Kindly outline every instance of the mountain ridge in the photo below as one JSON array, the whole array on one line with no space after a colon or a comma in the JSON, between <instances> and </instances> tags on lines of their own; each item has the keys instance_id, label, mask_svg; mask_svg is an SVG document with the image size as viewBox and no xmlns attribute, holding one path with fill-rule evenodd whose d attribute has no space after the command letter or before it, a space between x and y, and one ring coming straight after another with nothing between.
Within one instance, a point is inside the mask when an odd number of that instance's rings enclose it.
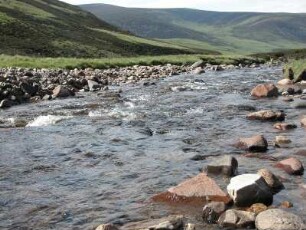
<instances>
[{"instance_id":1,"label":"mountain ridge","mask_svg":"<svg viewBox=\"0 0 306 230\"><path fill-rule=\"evenodd\" d=\"M80 5L81 8L90 12L109 23L122 29L130 31L135 34L142 37L166 40L175 44L182 45L187 45L190 47L196 47L201 44L206 48L226 52L254 53L267 51L268 52L284 49L305 48L306 36L306 29L304 28L306 23L306 13L269 13L247 12L225 12L205 11L196 9L180 8L154 9L120 7L108 4L87 4L85 5Z\"/></svg>"}]
</instances>

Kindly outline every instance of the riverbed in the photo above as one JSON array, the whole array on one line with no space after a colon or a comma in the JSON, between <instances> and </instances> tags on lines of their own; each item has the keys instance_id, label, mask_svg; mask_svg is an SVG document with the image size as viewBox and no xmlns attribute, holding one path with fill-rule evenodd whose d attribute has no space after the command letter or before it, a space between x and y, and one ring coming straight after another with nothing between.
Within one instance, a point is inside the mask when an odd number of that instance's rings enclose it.
<instances>
[{"instance_id":1,"label":"riverbed","mask_svg":"<svg viewBox=\"0 0 306 230\"><path fill-rule=\"evenodd\" d=\"M184 214L196 222L201 222L201 209L150 203L150 196L163 191L198 173L209 161L225 154L235 155L239 162L239 173L255 173L264 166L283 178L286 189L275 196L273 205L277 206L283 201L291 201L294 206L290 211L304 216L306 204L306 191L302 187L306 176L292 177L273 167L274 161L243 157L244 152L234 148L232 144L241 137L248 137L263 133L269 142L269 151L265 154L276 159L282 159L306 147L305 136L306 130L300 127L299 120L306 110L295 109L289 102L284 102L281 97L274 99L255 99L250 97L250 90L259 83L276 82L281 78L281 67L258 67L218 72L210 71L200 75L179 75L157 80L150 84L128 84L121 86L111 86L107 92L88 92L78 93L76 97L66 99L19 105L6 110L0 110L0 118L2 122L0 132L0 229L91 229L102 223L112 222L118 224L172 214ZM245 116L254 110L266 109L283 110L287 113L286 121L298 124L298 129L284 133L294 142L288 148L275 148L272 142L281 132L273 128L273 123L248 121ZM20 119L29 123L26 128L10 128L8 124ZM218 176L216 180L224 191L229 180ZM204 160L196 161L191 159L196 155L203 156ZM297 156L301 161L306 163L306 157ZM215 229L215 225L208 228Z\"/></svg>"}]
</instances>

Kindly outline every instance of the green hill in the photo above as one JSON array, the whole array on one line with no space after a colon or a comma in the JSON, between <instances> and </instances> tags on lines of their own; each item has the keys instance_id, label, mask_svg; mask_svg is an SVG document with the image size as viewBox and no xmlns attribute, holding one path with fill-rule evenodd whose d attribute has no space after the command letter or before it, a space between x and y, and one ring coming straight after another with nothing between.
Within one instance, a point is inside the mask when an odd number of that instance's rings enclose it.
<instances>
[{"instance_id":1,"label":"green hill","mask_svg":"<svg viewBox=\"0 0 306 230\"><path fill-rule=\"evenodd\" d=\"M306 14L272 13L254 13L232 12L216 12L188 9L151 9L127 8L103 4L88 4L80 7L90 12L109 23L122 29L130 31L139 36L158 39L189 48L198 48L221 51L225 53L229 52L244 53L251 53L268 52L286 49L301 48L306 48Z\"/></svg>"},{"instance_id":2,"label":"green hill","mask_svg":"<svg viewBox=\"0 0 306 230\"><path fill-rule=\"evenodd\" d=\"M191 53L191 51L178 45L172 45L168 43L139 38L123 32L91 14L77 7L55 0L0 0L0 54L38 56L61 57L113 57L124 56L149 55Z\"/></svg>"}]
</instances>

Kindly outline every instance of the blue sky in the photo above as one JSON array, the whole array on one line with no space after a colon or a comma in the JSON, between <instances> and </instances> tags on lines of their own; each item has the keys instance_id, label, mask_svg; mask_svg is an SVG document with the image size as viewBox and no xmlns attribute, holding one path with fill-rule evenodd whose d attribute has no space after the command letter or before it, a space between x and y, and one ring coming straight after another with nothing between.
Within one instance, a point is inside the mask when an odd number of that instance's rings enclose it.
<instances>
[{"instance_id":1,"label":"blue sky","mask_svg":"<svg viewBox=\"0 0 306 230\"><path fill-rule=\"evenodd\" d=\"M78 5L76 4L99 3L104 3L123 6L130 7L160 8L178 8L176 7L193 8L206 10L225 11L245 11L268 12L306 12L306 0L188 0L190 1L182 0L144 0L61 0L68 3Z\"/></svg>"}]
</instances>

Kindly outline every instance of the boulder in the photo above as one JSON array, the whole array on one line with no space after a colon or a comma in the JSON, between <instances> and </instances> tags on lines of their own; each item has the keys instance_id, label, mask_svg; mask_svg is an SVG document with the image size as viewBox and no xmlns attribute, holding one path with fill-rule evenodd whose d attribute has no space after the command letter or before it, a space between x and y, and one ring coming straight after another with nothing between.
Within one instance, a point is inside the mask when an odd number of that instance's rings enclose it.
<instances>
[{"instance_id":1,"label":"boulder","mask_svg":"<svg viewBox=\"0 0 306 230\"><path fill-rule=\"evenodd\" d=\"M280 130L284 131L293 129L297 128L297 125L293 124L285 123L277 123L273 125L274 128Z\"/></svg>"},{"instance_id":2,"label":"boulder","mask_svg":"<svg viewBox=\"0 0 306 230\"><path fill-rule=\"evenodd\" d=\"M246 210L253 213L255 213L255 215L257 215L262 212L268 210L268 208L265 204L259 203L255 203L257 204L254 204Z\"/></svg>"},{"instance_id":3,"label":"boulder","mask_svg":"<svg viewBox=\"0 0 306 230\"><path fill-rule=\"evenodd\" d=\"M64 86L59 85L59 86L56 87L53 91L53 97L63 98L71 96L74 96L74 92L73 92Z\"/></svg>"},{"instance_id":4,"label":"boulder","mask_svg":"<svg viewBox=\"0 0 306 230\"><path fill-rule=\"evenodd\" d=\"M227 190L230 196L233 200L236 205L240 207L246 207L256 203L262 203L266 205L272 204L273 200L273 196L271 192L269 187L265 181L260 175L256 174L242 174L231 179L230 183L227 187Z\"/></svg>"},{"instance_id":5,"label":"boulder","mask_svg":"<svg viewBox=\"0 0 306 230\"><path fill-rule=\"evenodd\" d=\"M220 187L218 186L214 180L209 177L204 173L201 173L196 176L183 182L176 186L168 189L167 191L156 195L152 198L154 202L155 201L159 202L178 203L186 203L194 205L200 205L209 201L218 201L226 203L229 203L231 200L226 193L222 191Z\"/></svg>"},{"instance_id":6,"label":"boulder","mask_svg":"<svg viewBox=\"0 0 306 230\"><path fill-rule=\"evenodd\" d=\"M120 229L115 226L116 225L110 224L101 224L103 225L99 225L95 230L118 230Z\"/></svg>"},{"instance_id":7,"label":"boulder","mask_svg":"<svg viewBox=\"0 0 306 230\"><path fill-rule=\"evenodd\" d=\"M217 223L218 220L220 216L226 209L226 205L222 202L211 202L207 204L206 204L203 209L202 216L203 221L209 224L212 224Z\"/></svg>"},{"instance_id":8,"label":"boulder","mask_svg":"<svg viewBox=\"0 0 306 230\"><path fill-rule=\"evenodd\" d=\"M276 84L281 85L292 85L293 83L293 81L289 79L283 79L277 82L279 83Z\"/></svg>"},{"instance_id":9,"label":"boulder","mask_svg":"<svg viewBox=\"0 0 306 230\"><path fill-rule=\"evenodd\" d=\"M256 173L259 175L264 179L268 186L269 186L272 193L275 194L284 189L284 185L283 184L272 172L267 169L261 169Z\"/></svg>"},{"instance_id":10,"label":"boulder","mask_svg":"<svg viewBox=\"0 0 306 230\"><path fill-rule=\"evenodd\" d=\"M302 219L298 216L280 209L270 209L260 213L256 218L255 224L257 229L260 230L301 230L305 229L305 226Z\"/></svg>"},{"instance_id":11,"label":"boulder","mask_svg":"<svg viewBox=\"0 0 306 230\"><path fill-rule=\"evenodd\" d=\"M303 165L302 162L297 159L293 157L281 161L277 163L276 163L275 167L282 169L286 172L291 175L303 175L304 171Z\"/></svg>"},{"instance_id":12,"label":"boulder","mask_svg":"<svg viewBox=\"0 0 306 230\"><path fill-rule=\"evenodd\" d=\"M205 169L206 172L210 174L221 174L227 176L232 176L236 174L238 166L238 162L235 157L230 156L226 155L228 156L224 156L219 159L215 160L207 165Z\"/></svg>"},{"instance_id":13,"label":"boulder","mask_svg":"<svg viewBox=\"0 0 306 230\"><path fill-rule=\"evenodd\" d=\"M277 97L278 95L278 88L273 84L261 84L259 85L258 85L254 88L253 88L251 92L251 96L258 97Z\"/></svg>"},{"instance_id":14,"label":"boulder","mask_svg":"<svg viewBox=\"0 0 306 230\"><path fill-rule=\"evenodd\" d=\"M263 152L267 151L268 147L268 143L266 139L265 139L263 135L258 135L248 138L240 138L238 143L236 144L236 148L237 147L244 150L252 152Z\"/></svg>"},{"instance_id":15,"label":"boulder","mask_svg":"<svg viewBox=\"0 0 306 230\"><path fill-rule=\"evenodd\" d=\"M254 112L253 112L247 115L247 119L252 120L270 121L284 121L285 119L286 114L284 112L280 111L265 110L260 111Z\"/></svg>"},{"instance_id":16,"label":"boulder","mask_svg":"<svg viewBox=\"0 0 306 230\"><path fill-rule=\"evenodd\" d=\"M255 214L251 212L236 210L232 209L227 211L221 215L218 221L219 226L223 228L241 228L245 229L254 228L255 226Z\"/></svg>"},{"instance_id":17,"label":"boulder","mask_svg":"<svg viewBox=\"0 0 306 230\"><path fill-rule=\"evenodd\" d=\"M183 228L184 226L184 217L180 215L176 216L170 216L165 218L149 220L147 221L142 221L134 223L130 223L123 226L122 226L121 230L179 230Z\"/></svg>"}]
</instances>

